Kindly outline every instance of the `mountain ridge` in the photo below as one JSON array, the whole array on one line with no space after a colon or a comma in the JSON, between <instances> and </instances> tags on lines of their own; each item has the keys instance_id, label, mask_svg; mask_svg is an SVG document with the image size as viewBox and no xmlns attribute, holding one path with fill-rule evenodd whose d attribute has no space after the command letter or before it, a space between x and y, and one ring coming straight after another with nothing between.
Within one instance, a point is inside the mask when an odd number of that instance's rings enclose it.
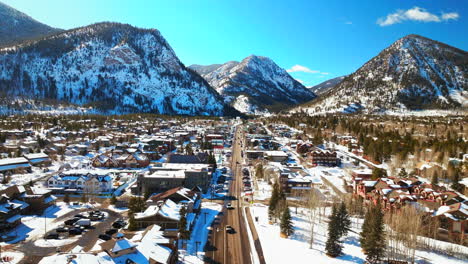
<instances>
[{"instance_id":1,"label":"mountain ridge","mask_svg":"<svg viewBox=\"0 0 468 264\"><path fill-rule=\"evenodd\" d=\"M290 76L285 70L281 68L268 57L254 55L250 55L242 60L241 62L231 61L222 64L203 66L197 65L196 67L190 66L199 72L208 82L213 87L225 98L225 101L241 112L252 114L262 114L279 111L291 106L297 104L314 99L316 95Z\"/></svg>"},{"instance_id":2,"label":"mountain ridge","mask_svg":"<svg viewBox=\"0 0 468 264\"><path fill-rule=\"evenodd\" d=\"M444 43L414 34L410 34L397 40L363 65L353 73L344 78L339 84L321 96L322 98L309 105L310 112L328 112L332 111L354 112L358 111L375 112L384 112L388 110L412 110L466 108L468 100L468 86L466 80L468 76L468 57L467 52Z\"/></svg>"},{"instance_id":3,"label":"mountain ridge","mask_svg":"<svg viewBox=\"0 0 468 264\"><path fill-rule=\"evenodd\" d=\"M0 28L0 46L4 46L13 45L19 42L51 34L62 31L61 29L54 28L42 23L19 11L1 2L0 3L0 17L2 21L2 25Z\"/></svg>"},{"instance_id":4,"label":"mountain ridge","mask_svg":"<svg viewBox=\"0 0 468 264\"><path fill-rule=\"evenodd\" d=\"M0 91L10 96L28 96L61 100L80 105L91 105L105 111L128 112L149 112L163 114L209 115L223 115L233 110L224 105L222 99L208 83L195 72L187 68L177 57L168 43L156 29L140 29L127 24L102 22L57 33L36 39L23 42L18 45L0 48Z\"/></svg>"}]
</instances>

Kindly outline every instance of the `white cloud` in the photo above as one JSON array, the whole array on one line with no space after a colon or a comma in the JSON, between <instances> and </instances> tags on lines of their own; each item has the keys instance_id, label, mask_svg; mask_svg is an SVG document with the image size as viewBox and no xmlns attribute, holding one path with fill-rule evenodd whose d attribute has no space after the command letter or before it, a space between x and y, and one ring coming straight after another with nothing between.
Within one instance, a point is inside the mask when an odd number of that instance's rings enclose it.
<instances>
[{"instance_id":1,"label":"white cloud","mask_svg":"<svg viewBox=\"0 0 468 264\"><path fill-rule=\"evenodd\" d=\"M440 16L430 13L426 9L418 7L413 7L412 9L404 10L398 10L394 13L388 15L384 18L379 18L376 23L381 26L387 26L399 23L410 20L410 21L429 22L440 22L450 20L455 20L459 18L459 14L455 12L449 13L444 13Z\"/></svg>"},{"instance_id":2,"label":"white cloud","mask_svg":"<svg viewBox=\"0 0 468 264\"><path fill-rule=\"evenodd\" d=\"M450 12L452 13L443 13L441 17L444 20L448 20L453 19L455 20L459 18L459 14L455 12Z\"/></svg>"},{"instance_id":3,"label":"white cloud","mask_svg":"<svg viewBox=\"0 0 468 264\"><path fill-rule=\"evenodd\" d=\"M289 73L300 72L315 74L325 75L329 75L331 73L326 72L322 72L317 70L313 70L307 67L300 65L295 65L286 71ZM295 80L297 80L302 83L302 81L298 79Z\"/></svg>"},{"instance_id":4,"label":"white cloud","mask_svg":"<svg viewBox=\"0 0 468 264\"><path fill-rule=\"evenodd\" d=\"M287 72L291 73L294 72L298 72L315 73L319 73L319 71L313 70L310 69L304 66L298 65L294 65L293 67L287 70Z\"/></svg>"},{"instance_id":5,"label":"white cloud","mask_svg":"<svg viewBox=\"0 0 468 264\"><path fill-rule=\"evenodd\" d=\"M353 24L352 21L346 21L345 23L346 25L350 25Z\"/></svg>"},{"instance_id":6,"label":"white cloud","mask_svg":"<svg viewBox=\"0 0 468 264\"><path fill-rule=\"evenodd\" d=\"M295 80L302 84L304 84L304 81L300 79L298 79L296 78Z\"/></svg>"}]
</instances>

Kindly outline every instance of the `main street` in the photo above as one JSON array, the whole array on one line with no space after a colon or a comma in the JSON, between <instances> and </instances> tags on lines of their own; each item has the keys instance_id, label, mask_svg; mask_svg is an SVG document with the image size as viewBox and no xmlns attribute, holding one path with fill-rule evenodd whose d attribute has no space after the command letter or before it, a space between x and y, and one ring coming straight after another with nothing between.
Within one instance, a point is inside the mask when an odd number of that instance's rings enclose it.
<instances>
[{"instance_id":1,"label":"main street","mask_svg":"<svg viewBox=\"0 0 468 264\"><path fill-rule=\"evenodd\" d=\"M242 173L241 173L243 161L242 153L245 146L245 136L241 126L237 126L233 142L231 165L232 176L231 183L229 187L229 193L224 203L224 213L219 225L217 225L213 231L212 241L211 242L214 246L214 250L211 254L207 252L207 256L211 256L214 263L233 264L247 264L252 262L250 245L248 237L242 202L241 194L243 189L242 182ZM233 226L234 232L230 233L226 232L226 225ZM227 211L226 207L229 202L235 208Z\"/></svg>"}]
</instances>

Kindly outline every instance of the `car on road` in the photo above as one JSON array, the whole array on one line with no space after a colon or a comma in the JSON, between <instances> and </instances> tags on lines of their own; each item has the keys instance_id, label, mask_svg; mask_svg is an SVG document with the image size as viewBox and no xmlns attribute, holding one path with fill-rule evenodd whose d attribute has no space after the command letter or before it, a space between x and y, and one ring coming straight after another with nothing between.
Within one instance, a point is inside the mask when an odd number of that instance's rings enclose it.
<instances>
[{"instance_id":1,"label":"car on road","mask_svg":"<svg viewBox=\"0 0 468 264\"><path fill-rule=\"evenodd\" d=\"M229 225L226 225L226 229L225 227L227 233L235 233L235 231L233 227Z\"/></svg>"},{"instance_id":2,"label":"car on road","mask_svg":"<svg viewBox=\"0 0 468 264\"><path fill-rule=\"evenodd\" d=\"M59 234L57 233L50 233L48 234L43 238L48 239L59 239Z\"/></svg>"},{"instance_id":3,"label":"car on road","mask_svg":"<svg viewBox=\"0 0 468 264\"><path fill-rule=\"evenodd\" d=\"M103 241L107 241L113 238L109 235L107 234L101 234L97 237L100 239L105 240Z\"/></svg>"},{"instance_id":4,"label":"car on road","mask_svg":"<svg viewBox=\"0 0 468 264\"><path fill-rule=\"evenodd\" d=\"M232 210L230 209L234 209L234 208L231 203L228 203L226 207L228 208L226 209Z\"/></svg>"}]
</instances>

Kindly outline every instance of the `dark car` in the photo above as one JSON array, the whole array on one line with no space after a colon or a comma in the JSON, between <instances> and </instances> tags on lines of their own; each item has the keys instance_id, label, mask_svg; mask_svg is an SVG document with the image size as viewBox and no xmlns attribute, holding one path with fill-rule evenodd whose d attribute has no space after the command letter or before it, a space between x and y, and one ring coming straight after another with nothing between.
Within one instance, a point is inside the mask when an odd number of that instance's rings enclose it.
<instances>
[{"instance_id":1,"label":"dark car","mask_svg":"<svg viewBox=\"0 0 468 264\"><path fill-rule=\"evenodd\" d=\"M110 235L112 235L118 232L118 229L112 228L114 229L110 229L106 231L105 230L105 234Z\"/></svg>"},{"instance_id":2,"label":"dark car","mask_svg":"<svg viewBox=\"0 0 468 264\"><path fill-rule=\"evenodd\" d=\"M64 222L65 225L73 225L81 218L71 218L73 219L69 219Z\"/></svg>"},{"instance_id":3,"label":"dark car","mask_svg":"<svg viewBox=\"0 0 468 264\"><path fill-rule=\"evenodd\" d=\"M58 227L56 230L57 233L63 233L68 232L69 229L66 227Z\"/></svg>"},{"instance_id":4,"label":"dark car","mask_svg":"<svg viewBox=\"0 0 468 264\"><path fill-rule=\"evenodd\" d=\"M112 225L112 227L117 228L123 228L126 224L126 222L122 220L117 220L119 221L115 221Z\"/></svg>"},{"instance_id":5,"label":"dark car","mask_svg":"<svg viewBox=\"0 0 468 264\"><path fill-rule=\"evenodd\" d=\"M111 239L112 237L110 235L106 234L101 234L97 237L100 239L107 241Z\"/></svg>"},{"instance_id":6,"label":"dark car","mask_svg":"<svg viewBox=\"0 0 468 264\"><path fill-rule=\"evenodd\" d=\"M226 232L228 233L232 233L230 234L235 233L235 231L233 227L229 225L226 226Z\"/></svg>"},{"instance_id":7,"label":"dark car","mask_svg":"<svg viewBox=\"0 0 468 264\"><path fill-rule=\"evenodd\" d=\"M82 234L82 230L79 228L72 228L68 231L69 235L80 235Z\"/></svg>"},{"instance_id":8,"label":"dark car","mask_svg":"<svg viewBox=\"0 0 468 264\"><path fill-rule=\"evenodd\" d=\"M78 214L73 217L78 218L82 219L80 218L86 218L88 217L82 214Z\"/></svg>"},{"instance_id":9,"label":"dark car","mask_svg":"<svg viewBox=\"0 0 468 264\"><path fill-rule=\"evenodd\" d=\"M49 234L48 234L43 238L48 239L59 239L59 234L57 233L51 233Z\"/></svg>"}]
</instances>

